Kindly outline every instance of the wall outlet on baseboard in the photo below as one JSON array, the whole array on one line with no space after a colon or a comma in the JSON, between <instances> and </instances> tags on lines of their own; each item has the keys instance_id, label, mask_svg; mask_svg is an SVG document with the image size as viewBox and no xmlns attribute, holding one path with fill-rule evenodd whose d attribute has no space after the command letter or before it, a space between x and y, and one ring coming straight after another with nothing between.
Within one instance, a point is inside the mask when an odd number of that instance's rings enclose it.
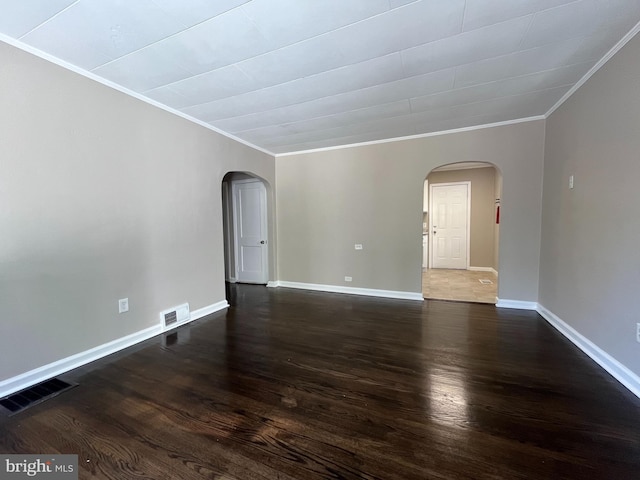
<instances>
[{"instance_id":1,"label":"wall outlet on baseboard","mask_svg":"<svg viewBox=\"0 0 640 480\"><path fill-rule=\"evenodd\" d=\"M118 304L119 313L124 313L128 311L129 309L129 305L128 298L123 298L125 299L119 299Z\"/></svg>"},{"instance_id":2,"label":"wall outlet on baseboard","mask_svg":"<svg viewBox=\"0 0 640 480\"><path fill-rule=\"evenodd\" d=\"M344 279L347 282L352 282L352 277L350 276L345 276Z\"/></svg>"},{"instance_id":3,"label":"wall outlet on baseboard","mask_svg":"<svg viewBox=\"0 0 640 480\"><path fill-rule=\"evenodd\" d=\"M637 323L636 326L636 339L639 344L640 342L640 323Z\"/></svg>"}]
</instances>

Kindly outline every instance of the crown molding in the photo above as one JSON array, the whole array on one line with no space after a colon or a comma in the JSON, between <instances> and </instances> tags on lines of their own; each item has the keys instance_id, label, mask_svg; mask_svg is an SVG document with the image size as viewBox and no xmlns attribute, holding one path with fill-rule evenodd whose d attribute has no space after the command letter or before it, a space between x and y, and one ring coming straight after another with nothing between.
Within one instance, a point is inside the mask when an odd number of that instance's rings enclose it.
<instances>
[{"instance_id":1,"label":"crown molding","mask_svg":"<svg viewBox=\"0 0 640 480\"><path fill-rule=\"evenodd\" d=\"M63 60L49 54L8 36L4 34L0 33L0 41L68 70L141 101L203 127L214 132L244 145L273 157L274 153L221 130L213 126L177 110L115 83Z\"/></svg>"},{"instance_id":2,"label":"crown molding","mask_svg":"<svg viewBox=\"0 0 640 480\"><path fill-rule=\"evenodd\" d=\"M607 52L585 75L554 104L547 112L544 116L545 120L547 118L565 102L602 67L620 50L640 31L640 22L638 22L630 31Z\"/></svg>"},{"instance_id":3,"label":"crown molding","mask_svg":"<svg viewBox=\"0 0 640 480\"><path fill-rule=\"evenodd\" d=\"M431 137L465 132L528 122L546 119L543 115L535 116L516 119L492 123L441 131L412 135L410 136L396 137L385 139L335 146L281 153L274 154L275 158L335 150L387 143L403 141Z\"/></svg>"},{"instance_id":4,"label":"crown molding","mask_svg":"<svg viewBox=\"0 0 640 480\"><path fill-rule=\"evenodd\" d=\"M640 22L639 22L620 40L570 89L543 115L534 116L493 123L460 128L392 138L312 149L280 153L276 153L258 146L175 109L97 75L6 35L0 32L0 41L101 84L184 119L246 146L276 158L373 145L417 139L484 129L546 119L565 102L640 31Z\"/></svg>"}]
</instances>

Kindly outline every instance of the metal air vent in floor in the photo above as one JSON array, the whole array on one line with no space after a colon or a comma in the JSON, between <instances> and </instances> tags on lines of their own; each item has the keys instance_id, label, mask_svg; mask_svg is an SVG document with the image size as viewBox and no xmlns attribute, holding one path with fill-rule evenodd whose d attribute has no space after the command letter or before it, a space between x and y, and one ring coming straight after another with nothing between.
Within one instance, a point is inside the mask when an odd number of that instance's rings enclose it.
<instances>
[{"instance_id":1,"label":"metal air vent in floor","mask_svg":"<svg viewBox=\"0 0 640 480\"><path fill-rule=\"evenodd\" d=\"M76 384L71 384L56 378L51 379L0 399L0 405L9 415L13 415L33 406L43 402L63 392L76 386Z\"/></svg>"}]
</instances>

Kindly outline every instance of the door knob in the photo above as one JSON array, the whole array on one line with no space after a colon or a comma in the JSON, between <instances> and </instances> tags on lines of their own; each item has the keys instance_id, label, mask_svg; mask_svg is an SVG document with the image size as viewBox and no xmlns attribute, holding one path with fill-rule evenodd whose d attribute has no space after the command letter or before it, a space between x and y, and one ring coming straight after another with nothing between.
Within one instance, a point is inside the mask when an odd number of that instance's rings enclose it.
<instances>
[{"instance_id":1,"label":"door knob","mask_svg":"<svg viewBox=\"0 0 640 480\"><path fill-rule=\"evenodd\" d=\"M264 244L267 242L265 240L261 240L260 243L260 244Z\"/></svg>"}]
</instances>

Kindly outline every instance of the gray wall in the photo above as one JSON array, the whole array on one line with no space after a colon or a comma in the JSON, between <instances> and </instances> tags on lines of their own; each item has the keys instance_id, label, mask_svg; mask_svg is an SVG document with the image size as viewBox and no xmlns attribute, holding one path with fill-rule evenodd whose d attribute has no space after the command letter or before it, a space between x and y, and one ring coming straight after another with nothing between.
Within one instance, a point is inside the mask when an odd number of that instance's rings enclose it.
<instances>
[{"instance_id":1,"label":"gray wall","mask_svg":"<svg viewBox=\"0 0 640 480\"><path fill-rule=\"evenodd\" d=\"M225 300L221 192L221 180L227 171L250 171L275 184L274 158L7 45L0 43L0 136L0 306L0 381L159 323L159 311L186 301L195 309ZM117 313L117 299L128 296L131 310L122 316Z\"/></svg>"},{"instance_id":2,"label":"gray wall","mask_svg":"<svg viewBox=\"0 0 640 480\"><path fill-rule=\"evenodd\" d=\"M279 279L285 281L349 286L420 293L421 289L422 219L423 180L434 167L454 162L479 161L493 163L501 170L503 177L502 225L500 231L500 273L499 298L537 302L544 133L544 121L534 121L511 125L417 139L280 157L276 157ZM354 243L363 243L363 251L354 251ZM345 274L353 277L353 283L344 283Z\"/></svg>"},{"instance_id":3,"label":"gray wall","mask_svg":"<svg viewBox=\"0 0 640 480\"><path fill-rule=\"evenodd\" d=\"M640 97L639 93L640 77L640 37L636 36L547 120L546 131L543 221L540 280L540 303L597 345L636 373L640 375L640 345L635 340L636 322L640 322L640 251L639 182L640 178ZM569 190L569 175L574 175L574 190Z\"/></svg>"},{"instance_id":4,"label":"gray wall","mask_svg":"<svg viewBox=\"0 0 640 480\"><path fill-rule=\"evenodd\" d=\"M494 255L495 213L494 215L496 169L492 167L488 168L481 168L441 171L431 172L428 177L429 185L445 183L469 181L471 185L471 203L469 241L470 261L470 267L487 267L491 268L495 265Z\"/></svg>"}]
</instances>

